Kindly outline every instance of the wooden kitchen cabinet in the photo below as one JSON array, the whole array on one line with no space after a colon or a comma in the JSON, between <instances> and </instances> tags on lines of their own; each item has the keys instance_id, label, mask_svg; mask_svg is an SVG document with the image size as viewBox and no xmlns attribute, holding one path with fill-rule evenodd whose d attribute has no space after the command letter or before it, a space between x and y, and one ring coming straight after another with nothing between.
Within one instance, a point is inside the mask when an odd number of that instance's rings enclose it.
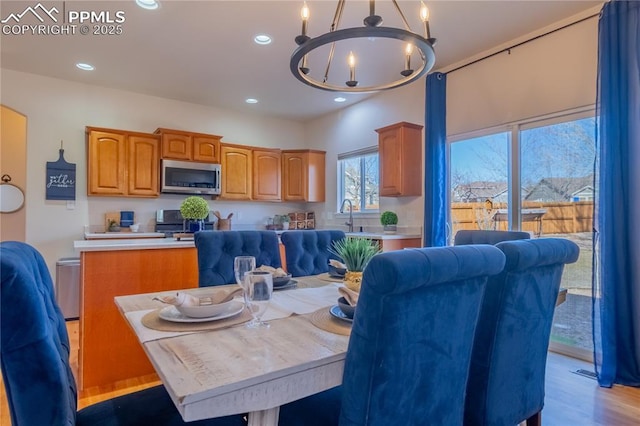
<instances>
[{"instance_id":1,"label":"wooden kitchen cabinet","mask_svg":"<svg viewBox=\"0 0 640 426\"><path fill-rule=\"evenodd\" d=\"M281 200L281 150L277 149L260 149L254 148L252 151L252 199L257 200L268 200L277 201Z\"/></svg>"},{"instance_id":2,"label":"wooden kitchen cabinet","mask_svg":"<svg viewBox=\"0 0 640 426\"><path fill-rule=\"evenodd\" d=\"M227 144L221 144L221 149L222 187L220 197L225 199L248 200L252 198L252 151L250 147Z\"/></svg>"},{"instance_id":3,"label":"wooden kitchen cabinet","mask_svg":"<svg viewBox=\"0 0 640 426\"><path fill-rule=\"evenodd\" d=\"M396 197L405 196L420 196L422 193L423 181L421 172L422 168L422 130L423 126L404 122L377 129L379 136L379 174L380 196Z\"/></svg>"},{"instance_id":4,"label":"wooden kitchen cabinet","mask_svg":"<svg viewBox=\"0 0 640 426\"><path fill-rule=\"evenodd\" d=\"M187 161L192 161L212 163L220 163L220 141L222 136L213 135L169 129L159 128L154 133L161 135L162 155L162 159L171 159Z\"/></svg>"},{"instance_id":5,"label":"wooden kitchen cabinet","mask_svg":"<svg viewBox=\"0 0 640 426\"><path fill-rule=\"evenodd\" d=\"M88 195L155 197L159 196L159 139L157 135L110 129L87 127L87 157Z\"/></svg>"},{"instance_id":6,"label":"wooden kitchen cabinet","mask_svg":"<svg viewBox=\"0 0 640 426\"><path fill-rule=\"evenodd\" d=\"M287 150L282 152L282 159L283 201L325 202L325 158L326 154L324 151L308 150Z\"/></svg>"}]
</instances>

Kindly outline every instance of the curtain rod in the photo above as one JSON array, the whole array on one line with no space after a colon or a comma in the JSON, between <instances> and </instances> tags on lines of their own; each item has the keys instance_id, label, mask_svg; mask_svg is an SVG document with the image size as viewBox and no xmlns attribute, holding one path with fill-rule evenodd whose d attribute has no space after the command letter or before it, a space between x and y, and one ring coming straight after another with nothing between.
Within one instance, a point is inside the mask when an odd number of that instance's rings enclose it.
<instances>
[{"instance_id":1,"label":"curtain rod","mask_svg":"<svg viewBox=\"0 0 640 426\"><path fill-rule=\"evenodd\" d=\"M574 22L567 24L563 26L520 42L496 52L492 53L468 63L457 67L451 70L444 73L446 75L467 67L492 57L501 54L505 52L510 52L510 50L528 43L559 31L593 18L595 17L599 17L601 13L597 13L583 18Z\"/></svg>"}]
</instances>

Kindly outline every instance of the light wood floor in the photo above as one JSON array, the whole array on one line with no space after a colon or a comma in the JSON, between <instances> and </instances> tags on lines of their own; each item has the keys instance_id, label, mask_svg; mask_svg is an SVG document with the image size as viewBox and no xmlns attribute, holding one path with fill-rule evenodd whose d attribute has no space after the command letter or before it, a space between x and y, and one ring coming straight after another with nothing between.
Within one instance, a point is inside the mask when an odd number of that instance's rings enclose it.
<instances>
[{"instance_id":1,"label":"light wood floor","mask_svg":"<svg viewBox=\"0 0 640 426\"><path fill-rule=\"evenodd\" d=\"M627 426L640 425L640 388L616 386L610 389L598 387L596 380L573 373L578 369L593 370L593 366L583 361L553 353L548 353L545 407L542 413L542 421L544 426ZM144 378L119 383L115 386L89 389L83 391L79 396L78 406L81 408L116 396L145 388L159 383L156 376L152 375ZM77 371L78 329L77 321L67 322L72 348L71 362L74 372ZM7 426L11 424L3 386L0 386L0 426Z\"/></svg>"}]
</instances>

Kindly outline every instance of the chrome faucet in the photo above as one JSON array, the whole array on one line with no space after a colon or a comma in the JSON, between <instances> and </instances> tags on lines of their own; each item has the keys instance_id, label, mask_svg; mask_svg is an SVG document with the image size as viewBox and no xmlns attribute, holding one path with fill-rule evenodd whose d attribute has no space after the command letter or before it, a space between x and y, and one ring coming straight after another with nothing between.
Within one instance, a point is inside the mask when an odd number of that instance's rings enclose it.
<instances>
[{"instance_id":1,"label":"chrome faucet","mask_svg":"<svg viewBox=\"0 0 640 426\"><path fill-rule=\"evenodd\" d=\"M349 213L349 221L345 222L345 225L349 226L348 227L348 232L353 232L353 206L351 200L347 199L344 199L341 205L340 209L340 213L344 213L345 202L346 203L348 203L350 208Z\"/></svg>"}]
</instances>

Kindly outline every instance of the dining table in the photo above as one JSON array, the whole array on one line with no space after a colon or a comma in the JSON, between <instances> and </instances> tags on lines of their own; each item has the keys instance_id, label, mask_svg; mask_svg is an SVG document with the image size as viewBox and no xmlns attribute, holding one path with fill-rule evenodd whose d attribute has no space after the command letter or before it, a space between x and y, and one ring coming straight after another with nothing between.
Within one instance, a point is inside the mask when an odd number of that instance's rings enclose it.
<instances>
[{"instance_id":1,"label":"dining table","mask_svg":"<svg viewBox=\"0 0 640 426\"><path fill-rule=\"evenodd\" d=\"M246 325L251 316L247 309L232 317L208 322L184 318L178 322L171 319L166 310L174 307L163 304L158 298L175 294L175 291L119 296L115 298L115 303L137 337L184 421L191 421L237 414L248 414L248 425L259 426L277 425L280 406L341 384L351 324L350 320L336 314L339 282L325 274L295 278L295 283L280 291L274 290L270 303L262 318L270 327L251 328ZM232 290L235 285L207 287L183 290L196 297L205 297L215 291Z\"/></svg>"}]
</instances>

